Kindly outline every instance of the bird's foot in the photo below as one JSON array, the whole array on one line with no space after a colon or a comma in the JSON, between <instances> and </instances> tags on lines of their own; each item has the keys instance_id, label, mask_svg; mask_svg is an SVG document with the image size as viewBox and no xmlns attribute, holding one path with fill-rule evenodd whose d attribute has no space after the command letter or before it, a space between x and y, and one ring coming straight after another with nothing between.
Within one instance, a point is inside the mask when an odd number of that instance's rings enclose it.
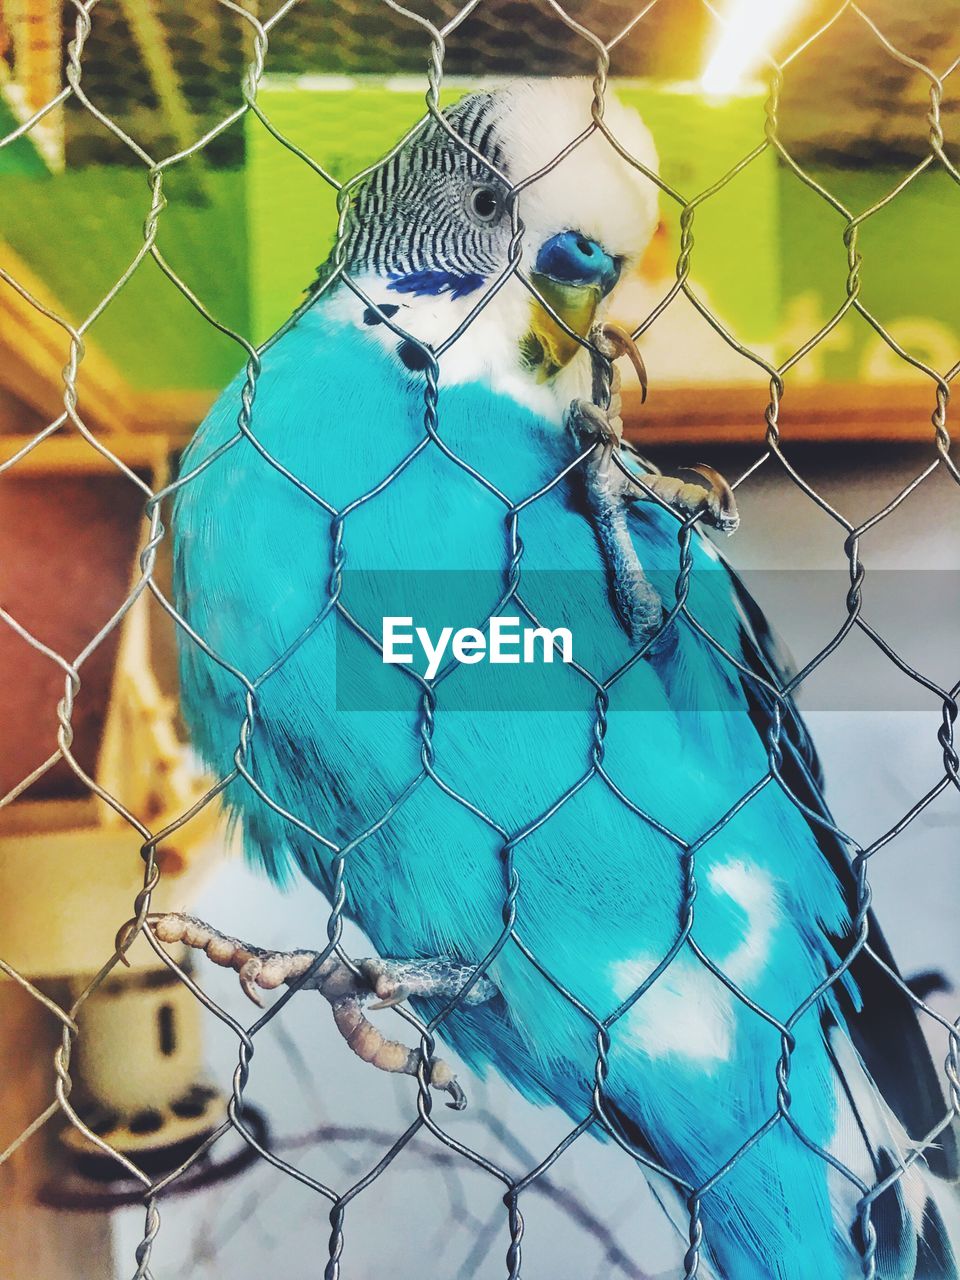
<instances>
[{"instance_id":1,"label":"bird's foot","mask_svg":"<svg viewBox=\"0 0 960 1280\"><path fill-rule=\"evenodd\" d=\"M732 488L722 475L706 464L699 464L670 475L657 472L638 473L631 497L635 499L649 498L648 489L685 520L700 515L704 522L729 535L739 527L739 514Z\"/></svg>"},{"instance_id":2,"label":"bird's foot","mask_svg":"<svg viewBox=\"0 0 960 1280\"><path fill-rule=\"evenodd\" d=\"M611 452L620 446L623 434L621 383L619 371L614 361L624 355L628 356L638 375L644 400L647 392L646 370L633 338L625 329L609 321L594 325L588 336L595 351L592 357L592 399L578 398L572 400L564 415L564 425L581 449L594 445L596 449L586 461L593 470L601 466L605 475L608 470ZM617 485L616 475L610 475L610 481Z\"/></svg>"},{"instance_id":3,"label":"bird's foot","mask_svg":"<svg viewBox=\"0 0 960 1280\"><path fill-rule=\"evenodd\" d=\"M573 438L576 445L583 449L593 446L595 451L586 458L587 466L597 466L603 451L619 448L622 440L623 424L619 413L611 408L604 408L585 398L576 398L571 401L564 414L564 426Z\"/></svg>"},{"instance_id":4,"label":"bird's foot","mask_svg":"<svg viewBox=\"0 0 960 1280\"><path fill-rule=\"evenodd\" d=\"M564 425L579 449L587 452L581 474L595 529L605 561L615 607L628 636L637 647L651 644L663 626L664 611L661 597L641 566L625 514L636 501L660 499L684 520L697 518L729 535L739 526L739 516L732 488L718 472L704 463L666 476L631 450L632 466L623 464L620 377L613 361L626 354L636 366L645 398L647 382L642 360L631 335L610 323L595 327L589 335L598 353L593 362L593 399L574 399L564 413Z\"/></svg>"},{"instance_id":5,"label":"bird's foot","mask_svg":"<svg viewBox=\"0 0 960 1280\"><path fill-rule=\"evenodd\" d=\"M332 953L318 963L321 953L313 950L272 951L257 947L224 934L198 919L179 912L147 917L148 926L160 943L179 943L204 952L216 965L236 970L244 993L257 1005L262 1005L257 989L272 990L284 984L298 984L318 990L330 1004L337 1027L351 1049L365 1061L386 1072L418 1075L421 1053L385 1036L367 1019L364 1008L379 1009L393 1007L412 997L451 999L460 996L464 1006L484 1003L498 994L494 984L482 976L461 996L476 970L445 958L410 960L367 958L351 964ZM466 1097L447 1062L435 1058L428 1064L430 1085L451 1095L450 1107L459 1111L466 1106Z\"/></svg>"},{"instance_id":6,"label":"bird's foot","mask_svg":"<svg viewBox=\"0 0 960 1280\"><path fill-rule=\"evenodd\" d=\"M594 348L592 400L578 399L571 402L564 417L564 424L582 450L593 443L595 450L587 459L588 486L601 489L607 501L619 497L635 501L657 496L685 520L698 516L706 523L730 535L740 524L734 493L727 481L712 467L702 463L667 476L635 455L644 469L635 471L633 477L612 461L614 452L621 448L623 440L621 381L615 361L625 355L635 367L642 390L642 400L646 400L647 380L643 361L632 335L620 326L608 321L594 326L589 335Z\"/></svg>"},{"instance_id":7,"label":"bird's foot","mask_svg":"<svg viewBox=\"0 0 960 1280\"><path fill-rule=\"evenodd\" d=\"M649 643L661 627L664 613L661 597L643 569L627 521L628 504L637 496L638 488L612 460L621 445L622 423L614 401L607 410L586 399L574 399L564 415L564 424L579 449L595 446L584 462L581 477L596 536L604 559L613 600L620 620L632 643L638 647Z\"/></svg>"},{"instance_id":8,"label":"bird's foot","mask_svg":"<svg viewBox=\"0 0 960 1280\"><path fill-rule=\"evenodd\" d=\"M581 451L588 450L580 471L589 505L596 514L611 513L618 509L624 509L627 502L635 498L638 490L613 460L614 455L621 450L623 425L619 412L619 397L606 408L585 398L577 398L571 401L564 414L564 427L573 439L576 448Z\"/></svg>"},{"instance_id":9,"label":"bird's foot","mask_svg":"<svg viewBox=\"0 0 960 1280\"><path fill-rule=\"evenodd\" d=\"M593 445L595 450L585 459L585 475L589 495L594 502L637 501L650 500L652 494L664 502L684 520L699 516L707 524L726 534L732 534L739 527L739 514L732 487L721 474L707 464L698 464L669 475L653 469L636 470L619 466L613 461L614 453L621 449L623 425L620 416L602 408L588 400L576 399L569 404L563 423L581 450ZM630 449L635 465L639 457ZM650 468L650 464L640 459L644 468Z\"/></svg>"}]
</instances>

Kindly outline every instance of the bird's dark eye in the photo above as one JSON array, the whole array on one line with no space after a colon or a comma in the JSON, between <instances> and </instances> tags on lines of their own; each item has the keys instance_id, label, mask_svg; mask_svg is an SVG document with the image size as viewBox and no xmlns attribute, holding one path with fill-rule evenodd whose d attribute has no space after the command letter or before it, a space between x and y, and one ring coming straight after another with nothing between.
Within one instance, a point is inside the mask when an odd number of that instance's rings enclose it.
<instances>
[{"instance_id":1,"label":"bird's dark eye","mask_svg":"<svg viewBox=\"0 0 960 1280\"><path fill-rule=\"evenodd\" d=\"M477 186L470 191L468 197L468 209L476 220L483 223L490 223L496 220L501 211L501 201L500 194L497 189L489 186Z\"/></svg>"}]
</instances>

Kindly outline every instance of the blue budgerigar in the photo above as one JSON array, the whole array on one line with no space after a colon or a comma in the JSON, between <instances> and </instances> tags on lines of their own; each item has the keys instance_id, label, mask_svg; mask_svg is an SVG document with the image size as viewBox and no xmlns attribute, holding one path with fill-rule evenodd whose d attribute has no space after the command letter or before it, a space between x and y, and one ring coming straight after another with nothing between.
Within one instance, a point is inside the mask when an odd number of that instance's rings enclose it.
<instances>
[{"instance_id":1,"label":"blue budgerigar","mask_svg":"<svg viewBox=\"0 0 960 1280\"><path fill-rule=\"evenodd\" d=\"M781 713L779 780L768 780L780 659L760 612L704 534L689 538L690 614L666 621L681 563L678 516L729 529L736 521L730 492L710 469L664 477L618 444L617 393L604 359L632 346L608 321L617 284L645 250L658 220L654 146L643 123L608 93L602 127L549 166L591 123L592 88L556 79L473 93L423 128L354 192L339 257L322 268L314 301L264 354L249 415L242 409L243 373L222 393L184 457L174 513L177 608L198 638L181 639L182 702L195 746L213 773L237 774L223 794L249 853L278 883L301 873L360 925L384 960L364 970L378 990L408 997L424 1018L443 1008L493 950L482 977L442 1023L439 1034L478 1074L493 1068L530 1099L557 1104L577 1123L593 1108L599 1020L642 992L611 1024L598 1119L634 1152L685 1238L698 1188L704 1270L727 1280L842 1280L874 1272L882 1280L958 1280L952 1222L957 1152L941 1087L907 993L865 950L831 983L826 983L855 946L858 894L844 846L829 823L816 756L791 703ZM502 665L450 656L426 698L422 663L386 663L378 648L385 618L408 618L434 636L445 626L486 630L492 611L529 620L521 604L545 627L569 630L576 660ZM304 967L221 938L209 949L267 987ZM439 361L439 394L433 404L430 354L487 300ZM820 990L792 1027L787 1078L778 1084L782 1024ZM355 1002L334 1002L344 1034L368 1034ZM645 652L613 684L601 715L593 682L619 670L640 646ZM204 945L212 931L186 920L159 933ZM553 316L515 274L500 279L515 254ZM871 919L870 946L885 965L894 965ZM909 1153L940 1123L937 1139L914 1161ZM326 909L318 905L318 947L326 943ZM366 1054L387 1067L390 1045ZM618 457L645 482L624 481ZM863 1195L883 1184L866 1216Z\"/></svg>"}]
</instances>

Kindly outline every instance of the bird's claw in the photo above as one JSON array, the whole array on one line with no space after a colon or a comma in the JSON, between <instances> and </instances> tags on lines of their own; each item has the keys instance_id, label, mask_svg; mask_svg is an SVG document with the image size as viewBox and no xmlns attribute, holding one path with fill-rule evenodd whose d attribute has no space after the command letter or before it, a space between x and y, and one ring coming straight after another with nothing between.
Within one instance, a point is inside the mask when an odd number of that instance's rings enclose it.
<instances>
[{"instance_id":1,"label":"bird's claw","mask_svg":"<svg viewBox=\"0 0 960 1280\"><path fill-rule=\"evenodd\" d=\"M639 379L644 402L647 394L647 375L642 357L631 333L614 322L607 321L594 325L589 336L594 349L592 399L578 398L571 401L564 415L564 424L580 448L596 444L599 452L589 462L605 472L609 470L609 461L613 451L621 446L623 434L621 386L619 371L613 362L625 354L631 362Z\"/></svg>"},{"instance_id":2,"label":"bird's claw","mask_svg":"<svg viewBox=\"0 0 960 1280\"><path fill-rule=\"evenodd\" d=\"M627 329L615 322L608 320L594 326L590 336L594 346L609 361L613 361L623 356L627 357L635 370L641 389L641 403L645 403L648 390L648 382L645 364L634 337ZM619 376L614 368L611 376L616 383L615 391L619 392Z\"/></svg>"},{"instance_id":3,"label":"bird's claw","mask_svg":"<svg viewBox=\"0 0 960 1280\"><path fill-rule=\"evenodd\" d=\"M707 496L705 502L705 512L710 523L724 533L731 534L739 527L739 513L733 490L730 484L721 474L707 464L698 464L690 469L707 480Z\"/></svg>"},{"instance_id":4,"label":"bird's claw","mask_svg":"<svg viewBox=\"0 0 960 1280\"><path fill-rule=\"evenodd\" d=\"M648 385L644 363L631 333L608 321L594 326L589 335L594 348L592 367L592 399L573 399L564 414L564 425L578 448L586 452L581 476L606 568L617 613L633 645L651 647L662 629L664 612L661 597L641 566L626 514L631 504L640 500L659 499L685 520L699 519L729 535L738 527L739 517L733 492L725 478L704 463L668 476L641 460L645 470L628 467L621 459L623 424L621 414L620 377L614 361L624 354L634 363L645 399Z\"/></svg>"},{"instance_id":5,"label":"bird's claw","mask_svg":"<svg viewBox=\"0 0 960 1280\"><path fill-rule=\"evenodd\" d=\"M671 475L658 473L644 474L638 477L642 484L635 487L634 498L647 498L649 490L667 504L684 519L700 517L708 524L729 535L739 527L739 513L732 488L723 476L707 464L698 464Z\"/></svg>"},{"instance_id":6,"label":"bird's claw","mask_svg":"<svg viewBox=\"0 0 960 1280\"><path fill-rule=\"evenodd\" d=\"M608 502L619 497L637 501L654 495L664 501L684 519L696 517L727 534L733 533L739 525L739 516L733 491L723 476L708 464L699 464L666 476L654 468L631 477L626 467L610 467L613 452L621 447L623 434L619 372L613 362L625 354L636 369L645 401L647 392L647 377L643 360L632 334L615 322L605 321L594 326L589 335L594 348L592 400L574 399L564 415L564 424L581 449L592 443L599 448L587 460L587 468L593 473L589 483L592 488L602 476L603 499Z\"/></svg>"},{"instance_id":7,"label":"bird's claw","mask_svg":"<svg viewBox=\"0 0 960 1280\"><path fill-rule=\"evenodd\" d=\"M473 969L444 960L397 961L372 958L353 964L337 955L308 950L272 951L256 947L221 933L199 919L180 913L149 915L145 923L160 943L180 944L202 951L218 966L236 969L242 990L259 1008L263 1005L258 991L275 989L284 984L316 988L330 1003L336 1025L352 1050L365 1061L384 1071L418 1076L423 1062L421 1051L387 1038L365 1016L365 1009L393 1008L412 996L453 998L473 976ZM457 1111L466 1108L467 1098L447 1062L435 1057L428 1062L430 1087L449 1093L452 1100L446 1105ZM464 998L464 1003L479 1003L497 992L487 978L478 979Z\"/></svg>"},{"instance_id":8,"label":"bird's claw","mask_svg":"<svg viewBox=\"0 0 960 1280\"><path fill-rule=\"evenodd\" d=\"M367 1006L372 1010L380 1010L396 1007L408 999L412 993L410 986L403 981L395 966L391 962L376 958L368 958L358 961L357 966L371 993L378 998Z\"/></svg>"},{"instance_id":9,"label":"bird's claw","mask_svg":"<svg viewBox=\"0 0 960 1280\"><path fill-rule=\"evenodd\" d=\"M376 1000L367 1006L372 1011L380 1011L395 1007L405 1002L409 997L409 993L400 988L391 996Z\"/></svg>"},{"instance_id":10,"label":"bird's claw","mask_svg":"<svg viewBox=\"0 0 960 1280\"><path fill-rule=\"evenodd\" d=\"M608 451L620 447L623 428L622 419L589 400L582 398L576 398L570 402L564 415L564 426L572 436L578 447L582 449L591 446L596 446L602 451Z\"/></svg>"},{"instance_id":11,"label":"bird's claw","mask_svg":"<svg viewBox=\"0 0 960 1280\"><path fill-rule=\"evenodd\" d=\"M571 401L564 415L564 425L581 448L594 444L599 446L600 465L605 469L612 451L621 445L623 433L621 387L619 371L613 362L624 354L629 358L637 373L645 401L647 389L647 378L644 363L632 335L625 328L608 321L596 324L590 331L589 338L594 349L592 399L578 398Z\"/></svg>"}]
</instances>

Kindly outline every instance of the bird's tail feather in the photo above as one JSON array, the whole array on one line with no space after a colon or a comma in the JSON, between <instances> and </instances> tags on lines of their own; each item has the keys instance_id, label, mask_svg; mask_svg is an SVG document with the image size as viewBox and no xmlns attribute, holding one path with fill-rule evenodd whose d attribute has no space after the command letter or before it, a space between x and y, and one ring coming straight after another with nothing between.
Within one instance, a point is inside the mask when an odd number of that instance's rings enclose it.
<instances>
[{"instance_id":1,"label":"bird's tail feather","mask_svg":"<svg viewBox=\"0 0 960 1280\"><path fill-rule=\"evenodd\" d=\"M930 1174L926 1180L926 1197L921 1225L915 1280L957 1280L960 1270L956 1259L960 1250L960 1201L956 1184L947 1183Z\"/></svg>"},{"instance_id":2,"label":"bird's tail feather","mask_svg":"<svg viewBox=\"0 0 960 1280\"><path fill-rule=\"evenodd\" d=\"M907 1134L873 1082L844 1031L835 1027L829 1035L829 1049L838 1074L837 1123L829 1152L867 1186L889 1185L871 1202L870 1221L875 1237L877 1278L893 1280L960 1280L960 1204L956 1186L933 1173L921 1155L910 1158L918 1143ZM837 1172L831 1179L837 1219L848 1221L856 1214L861 1195L849 1180ZM864 1248L863 1232L855 1227L852 1240L859 1254Z\"/></svg>"}]
</instances>

